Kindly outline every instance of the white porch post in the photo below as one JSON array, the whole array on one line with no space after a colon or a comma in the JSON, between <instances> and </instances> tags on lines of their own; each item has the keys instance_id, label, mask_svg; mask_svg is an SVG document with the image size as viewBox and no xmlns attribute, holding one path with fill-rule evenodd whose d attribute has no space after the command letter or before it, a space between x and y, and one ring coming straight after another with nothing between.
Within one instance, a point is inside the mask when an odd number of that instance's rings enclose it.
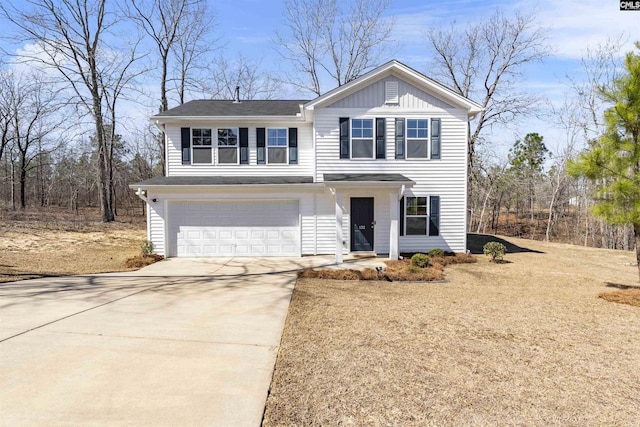
<instances>
[{"instance_id":1,"label":"white porch post","mask_svg":"<svg viewBox=\"0 0 640 427\"><path fill-rule=\"evenodd\" d=\"M398 196L395 192L389 193L390 201L390 228L389 232L390 240L389 255L389 259L393 260L397 260L399 257L399 201Z\"/></svg>"},{"instance_id":2,"label":"white porch post","mask_svg":"<svg viewBox=\"0 0 640 427\"><path fill-rule=\"evenodd\" d=\"M336 189L335 192L335 204L336 226L336 239L335 256L336 264L341 264L343 261L343 256L342 252L343 246L343 210L342 206L343 202L343 196L341 192Z\"/></svg>"}]
</instances>

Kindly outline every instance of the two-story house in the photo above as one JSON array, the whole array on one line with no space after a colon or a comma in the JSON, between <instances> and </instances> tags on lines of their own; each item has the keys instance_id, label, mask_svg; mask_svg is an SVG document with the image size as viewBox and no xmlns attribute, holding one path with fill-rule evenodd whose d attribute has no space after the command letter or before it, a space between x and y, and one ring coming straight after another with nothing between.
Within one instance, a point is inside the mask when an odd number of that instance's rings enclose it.
<instances>
[{"instance_id":1,"label":"two-story house","mask_svg":"<svg viewBox=\"0 0 640 427\"><path fill-rule=\"evenodd\" d=\"M334 254L338 263L346 253L373 253L397 259L401 252L425 252L433 248L459 252L466 250L467 151L468 119L481 111L481 106L397 61L391 61L348 83L312 100L195 100L154 116L152 120L164 129L166 137L166 175L131 185L148 204L148 236L157 253L170 257L238 256L294 256Z\"/></svg>"}]
</instances>

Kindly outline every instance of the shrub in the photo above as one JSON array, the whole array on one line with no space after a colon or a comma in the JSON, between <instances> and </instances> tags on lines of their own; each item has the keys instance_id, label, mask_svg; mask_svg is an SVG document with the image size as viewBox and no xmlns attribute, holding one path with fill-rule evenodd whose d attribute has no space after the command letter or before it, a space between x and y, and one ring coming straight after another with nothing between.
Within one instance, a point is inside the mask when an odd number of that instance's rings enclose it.
<instances>
[{"instance_id":1,"label":"shrub","mask_svg":"<svg viewBox=\"0 0 640 427\"><path fill-rule=\"evenodd\" d=\"M415 253L411 258L411 265L422 268L424 268L428 267L429 263L429 258L427 255L420 253Z\"/></svg>"},{"instance_id":2,"label":"shrub","mask_svg":"<svg viewBox=\"0 0 640 427\"><path fill-rule=\"evenodd\" d=\"M429 251L428 254L429 257L443 257L445 254L443 250L438 248L434 248Z\"/></svg>"},{"instance_id":3,"label":"shrub","mask_svg":"<svg viewBox=\"0 0 640 427\"><path fill-rule=\"evenodd\" d=\"M141 245L141 255L142 257L146 257L154 253L154 247L153 243L149 240L145 240Z\"/></svg>"},{"instance_id":4,"label":"shrub","mask_svg":"<svg viewBox=\"0 0 640 427\"><path fill-rule=\"evenodd\" d=\"M506 253L506 247L501 243L494 241L492 241L485 244L483 248L484 254L491 257L491 262L496 262L497 260L501 260Z\"/></svg>"}]
</instances>

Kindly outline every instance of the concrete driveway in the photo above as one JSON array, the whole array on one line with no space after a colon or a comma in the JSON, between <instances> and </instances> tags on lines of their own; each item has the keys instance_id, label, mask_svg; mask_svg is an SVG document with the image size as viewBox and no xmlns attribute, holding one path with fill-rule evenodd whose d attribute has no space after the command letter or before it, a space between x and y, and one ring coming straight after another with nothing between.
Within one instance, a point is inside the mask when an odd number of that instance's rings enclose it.
<instances>
[{"instance_id":1,"label":"concrete driveway","mask_svg":"<svg viewBox=\"0 0 640 427\"><path fill-rule=\"evenodd\" d=\"M300 258L278 259L227 258L212 260L169 259L135 272L31 280L0 284L0 424L9 426L30 425L173 425L256 426L260 424L297 269L325 261Z\"/></svg>"}]
</instances>

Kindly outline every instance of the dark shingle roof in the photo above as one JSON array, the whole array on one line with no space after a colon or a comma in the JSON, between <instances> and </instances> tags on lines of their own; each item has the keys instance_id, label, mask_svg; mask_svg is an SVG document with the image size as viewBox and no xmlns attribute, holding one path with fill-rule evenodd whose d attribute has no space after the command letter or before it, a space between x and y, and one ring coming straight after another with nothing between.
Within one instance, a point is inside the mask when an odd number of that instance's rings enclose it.
<instances>
[{"instance_id":1,"label":"dark shingle roof","mask_svg":"<svg viewBox=\"0 0 640 427\"><path fill-rule=\"evenodd\" d=\"M400 174L324 174L324 181L327 182L398 182L405 182L409 183L413 182L408 178Z\"/></svg>"},{"instance_id":2,"label":"dark shingle roof","mask_svg":"<svg viewBox=\"0 0 640 427\"><path fill-rule=\"evenodd\" d=\"M300 105L309 101L303 100L251 100L236 102L229 100L193 100L179 106L160 113L153 117L178 117L187 116L214 117L237 116L294 116L300 112Z\"/></svg>"},{"instance_id":3,"label":"dark shingle roof","mask_svg":"<svg viewBox=\"0 0 640 427\"><path fill-rule=\"evenodd\" d=\"M156 177L130 185L134 187L159 186L201 186L208 185L277 185L306 184L313 183L313 177L309 176L235 176L174 176L170 177Z\"/></svg>"}]
</instances>

